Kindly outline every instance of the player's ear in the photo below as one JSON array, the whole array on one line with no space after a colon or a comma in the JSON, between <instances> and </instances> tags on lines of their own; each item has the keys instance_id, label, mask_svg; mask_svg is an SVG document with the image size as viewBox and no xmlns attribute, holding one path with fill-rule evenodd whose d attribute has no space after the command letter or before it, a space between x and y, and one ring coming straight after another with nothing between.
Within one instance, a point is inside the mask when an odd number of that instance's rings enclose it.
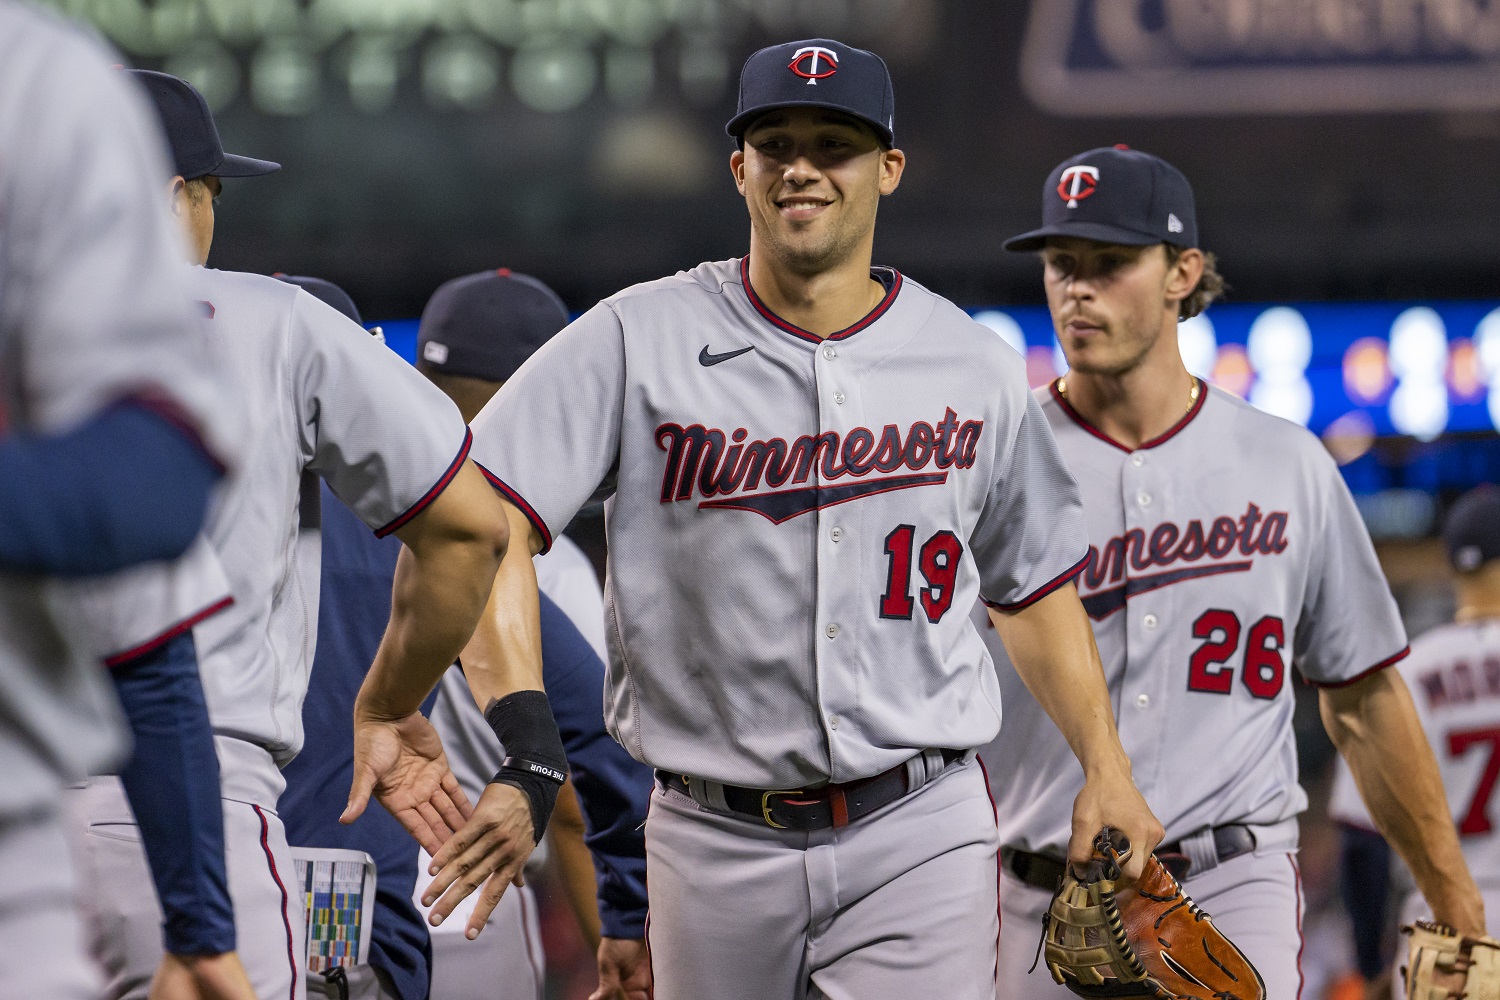
<instances>
[{"instance_id":1,"label":"player's ear","mask_svg":"<svg viewBox=\"0 0 1500 1000\"><path fill-rule=\"evenodd\" d=\"M174 215L181 216L182 212L181 200L185 189L186 181L181 175L175 175L169 181L167 187L168 198Z\"/></svg>"},{"instance_id":2,"label":"player's ear","mask_svg":"<svg viewBox=\"0 0 1500 1000\"><path fill-rule=\"evenodd\" d=\"M893 193L899 185L905 166L905 153L899 149L881 149L880 174L880 194L887 195Z\"/></svg>"},{"instance_id":3,"label":"player's ear","mask_svg":"<svg viewBox=\"0 0 1500 1000\"><path fill-rule=\"evenodd\" d=\"M745 155L742 148L738 148L731 154L730 161L731 170L738 190L742 196L745 192L744 176L745 172Z\"/></svg>"},{"instance_id":4,"label":"player's ear","mask_svg":"<svg viewBox=\"0 0 1500 1000\"><path fill-rule=\"evenodd\" d=\"M1201 250L1194 248L1179 250L1175 262L1168 256L1169 264L1166 277L1165 298L1172 302L1180 302L1188 297L1198 285L1204 271L1205 261Z\"/></svg>"}]
</instances>

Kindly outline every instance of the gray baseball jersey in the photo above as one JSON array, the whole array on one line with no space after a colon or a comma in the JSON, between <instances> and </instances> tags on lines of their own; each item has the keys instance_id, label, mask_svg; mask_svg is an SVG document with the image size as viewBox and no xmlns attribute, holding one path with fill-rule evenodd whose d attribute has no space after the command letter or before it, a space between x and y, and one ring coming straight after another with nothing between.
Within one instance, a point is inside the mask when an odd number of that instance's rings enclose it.
<instances>
[{"instance_id":1,"label":"gray baseball jersey","mask_svg":"<svg viewBox=\"0 0 1500 1000\"><path fill-rule=\"evenodd\" d=\"M1495 800L1495 783L1500 774L1500 620L1484 619L1479 621L1441 625L1414 639L1410 656L1397 666L1411 692L1416 709L1434 753L1466 861L1477 882L1492 888L1500 888L1500 803ZM1340 758L1329 808L1330 817L1368 829L1375 827L1346 766Z\"/></svg>"},{"instance_id":2,"label":"gray baseball jersey","mask_svg":"<svg viewBox=\"0 0 1500 1000\"><path fill-rule=\"evenodd\" d=\"M240 471L213 512L206 531L232 584L236 603L195 629L209 711L219 740L225 795L274 808L281 790L279 772L261 765L267 752L280 764L292 759L302 744L301 709L316 636L320 555L317 475L377 533L394 532L437 496L456 473L468 451L468 432L455 406L413 368L341 314L294 285L258 275L190 268L194 298L203 301L211 336L226 353L231 376L245 396L249 426L254 427Z\"/></svg>"},{"instance_id":3,"label":"gray baseball jersey","mask_svg":"<svg viewBox=\"0 0 1500 1000\"><path fill-rule=\"evenodd\" d=\"M1358 511L1332 459L1314 435L1211 387L1169 432L1131 451L1085 422L1053 387L1045 393L1044 411L1081 490L1091 546L1078 586L1095 632L1124 747L1132 762L1135 781L1163 825L1169 842L1208 826L1236 823L1270 825L1289 820L1307 806L1297 773L1290 666L1315 685L1341 685L1398 661L1407 651L1403 626ZM998 664L1007 717L1000 738L988 749L1004 846L1061 857L1070 837L1072 804L1084 778L1067 745L1017 677L992 629L986 638Z\"/></svg>"},{"instance_id":4,"label":"gray baseball jersey","mask_svg":"<svg viewBox=\"0 0 1500 1000\"><path fill-rule=\"evenodd\" d=\"M1070 580L1087 551L1078 497L1015 352L948 302L893 271L875 270L888 293L863 321L824 340L779 319L755 297L741 260L728 260L629 289L600 303L532 356L475 420L475 459L549 541L592 496L605 496L611 567L606 589L610 655L605 712L614 736L638 759L662 769L740 785L789 788L877 775L929 747L973 748L990 741L999 725L999 690L983 642L966 613L978 595L1004 606L1022 606Z\"/></svg>"},{"instance_id":5,"label":"gray baseball jersey","mask_svg":"<svg viewBox=\"0 0 1500 1000\"><path fill-rule=\"evenodd\" d=\"M121 397L144 397L177 413L221 459L234 454L215 402L223 394L207 346L182 285L180 240L161 204L169 168L148 107L110 65L111 55L46 14L0 3L0 432L57 432L82 422ZM0 817L55 806L61 784L111 762L122 746L120 721L97 660L86 645L70 645L62 634L48 581L0 577L0 773Z\"/></svg>"}]
</instances>

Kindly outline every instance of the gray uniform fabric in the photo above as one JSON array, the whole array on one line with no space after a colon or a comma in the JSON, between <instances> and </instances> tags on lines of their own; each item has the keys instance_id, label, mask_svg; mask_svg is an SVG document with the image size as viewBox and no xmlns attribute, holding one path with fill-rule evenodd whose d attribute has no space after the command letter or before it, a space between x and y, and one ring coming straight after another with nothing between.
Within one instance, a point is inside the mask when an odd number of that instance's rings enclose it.
<instances>
[{"instance_id":1,"label":"gray uniform fabric","mask_svg":"<svg viewBox=\"0 0 1500 1000\"><path fill-rule=\"evenodd\" d=\"M1016 609L1064 584L1087 551L1078 497L1014 351L954 306L894 272L877 272L888 294L864 320L824 341L784 322L759 303L740 261L730 260L629 289L601 303L534 354L475 420L475 459L549 541L592 496L605 497L609 545L606 714L612 733L638 759L666 771L751 787L787 788L860 779L906 763L915 791L842 829L797 835L706 810L680 794L657 790L647 825L653 967L658 1000L783 996L891 1000L927 995L984 1000L992 996L996 940L996 830L979 768L963 762L935 775L922 766L924 749L977 747L992 738L1000 722L999 692L988 656L967 611L977 596Z\"/></svg>"},{"instance_id":2,"label":"gray uniform fabric","mask_svg":"<svg viewBox=\"0 0 1500 1000\"><path fill-rule=\"evenodd\" d=\"M892 273L893 291L858 329L825 343L789 331L756 307L733 259L626 290L591 310L534 354L475 420L475 458L551 537L593 496L607 494L609 661L605 712L613 734L636 758L659 768L741 785L784 788L867 777L898 765L925 747L977 748L992 739L999 724L999 693L984 646L966 611L978 595L1002 604L1022 604L1066 576L1086 552L1077 494L1012 350L945 300ZM910 573L892 585L892 569L901 526L911 525Z\"/></svg>"},{"instance_id":3,"label":"gray uniform fabric","mask_svg":"<svg viewBox=\"0 0 1500 1000\"><path fill-rule=\"evenodd\" d=\"M1292 880L1280 855L1296 848L1296 816L1308 805L1298 781L1291 667L1315 685L1340 685L1397 661L1407 652L1405 632L1360 516L1331 457L1314 435L1215 388L1206 389L1198 405L1173 430L1135 450L1124 449L1082 421L1052 390L1038 390L1061 449L1081 488L1092 548L1078 585L1094 629L1124 748L1132 761L1135 781L1173 842L1224 824L1249 824L1274 876L1287 884L1271 896L1286 904ZM1006 707L1005 727L983 756L990 766L1004 847L1064 858L1082 773L1066 744L1017 676L992 629L986 639L995 657ZM1269 984L1288 969L1294 978L1301 941L1288 905L1259 915L1277 944L1251 956ZM1023 909L1029 896L1004 893L1003 937L1016 932L1033 951L1043 908ZM1198 896L1197 881L1208 874L1188 878L1186 890L1217 919L1220 910ZM1023 949L1002 941L1002 955L1015 962ZM1195 871L1213 863L1212 854L1194 857Z\"/></svg>"},{"instance_id":4,"label":"gray uniform fabric","mask_svg":"<svg viewBox=\"0 0 1500 1000\"><path fill-rule=\"evenodd\" d=\"M278 765L292 758L302 745L301 710L316 639L320 560L318 475L373 529L386 533L407 522L446 486L468 452L468 434L459 412L445 396L364 330L298 287L264 276L179 266L205 312L210 336L244 401L249 434L239 471L210 515L206 534L232 585L235 603L193 629L220 762L231 896L235 905L239 955L260 996L300 998L304 993L303 902L276 806L284 785ZM114 778L96 778L75 798L73 829L103 885L90 903L95 928L119 927L122 914L151 894L149 874L126 803ZM110 936L105 929L93 943L111 978L111 997L145 996L140 970L152 968L160 956L160 935Z\"/></svg>"},{"instance_id":5,"label":"gray uniform fabric","mask_svg":"<svg viewBox=\"0 0 1500 1000\"><path fill-rule=\"evenodd\" d=\"M228 436L212 406L221 389L180 282L180 246L160 203L168 166L147 107L110 66L115 57L52 16L0 0L0 376L0 432L58 432L80 423L123 396L149 394L179 412L222 460L232 457ZM97 996L98 978L83 955L83 933L76 914L76 880L56 805L64 785L119 759L124 728L94 647L68 639L71 612L54 581L0 577L0 774L0 973L0 996L78 999Z\"/></svg>"}]
</instances>

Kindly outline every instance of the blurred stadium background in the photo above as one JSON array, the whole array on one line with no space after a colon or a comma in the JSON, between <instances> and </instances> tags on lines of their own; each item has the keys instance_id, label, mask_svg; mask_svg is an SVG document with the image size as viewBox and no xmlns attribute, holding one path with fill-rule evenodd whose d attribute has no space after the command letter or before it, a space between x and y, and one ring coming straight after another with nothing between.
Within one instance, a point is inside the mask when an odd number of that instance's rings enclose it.
<instances>
[{"instance_id":1,"label":"blurred stadium background","mask_svg":"<svg viewBox=\"0 0 1500 1000\"><path fill-rule=\"evenodd\" d=\"M1088 147L1123 142L1168 158L1195 182L1202 236L1232 287L1229 299L1180 330L1192 370L1322 435L1354 489L1414 633L1450 614L1444 558L1430 536L1456 493L1500 472L1500 3L1486 0L454 0L53 0L53 6L94 25L136 65L182 74L208 95L230 148L282 161L283 172L261 184L225 187L212 263L223 268L321 275L342 285L409 357L424 300L446 278L502 265L542 277L577 311L628 284L743 252L748 226L726 169L738 66L754 48L790 38L829 35L882 53L896 78L898 141L911 160L901 191L883 204L875 256L965 306L1025 354L1035 384L1061 369L1034 261L1001 252L1001 240L1035 224L1041 181L1058 160ZM1331 752L1309 701L1299 718L1305 781L1314 795L1303 838L1309 907L1306 997L1338 996L1350 962L1337 896L1332 834L1321 814ZM554 998L586 997L590 963L559 900L545 919ZM574 525L579 540L602 558L598 517Z\"/></svg>"}]
</instances>

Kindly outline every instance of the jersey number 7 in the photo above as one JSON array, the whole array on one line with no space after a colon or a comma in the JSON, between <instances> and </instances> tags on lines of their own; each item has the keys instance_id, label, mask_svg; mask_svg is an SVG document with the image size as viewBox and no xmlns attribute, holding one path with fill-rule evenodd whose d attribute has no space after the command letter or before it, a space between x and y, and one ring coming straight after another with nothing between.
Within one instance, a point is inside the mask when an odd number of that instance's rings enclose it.
<instances>
[{"instance_id":1,"label":"jersey number 7","mask_svg":"<svg viewBox=\"0 0 1500 1000\"><path fill-rule=\"evenodd\" d=\"M1205 640L1190 656L1188 690L1227 695L1232 692L1234 667L1225 665L1238 649L1242 625L1233 610L1211 609L1206 611L1192 624L1193 637ZM1281 653L1285 644L1284 623L1279 617L1265 616L1249 629L1240 673L1243 686L1256 698L1270 700L1281 692L1285 678L1285 664Z\"/></svg>"},{"instance_id":2,"label":"jersey number 7","mask_svg":"<svg viewBox=\"0 0 1500 1000\"><path fill-rule=\"evenodd\" d=\"M1493 824L1488 815L1489 806L1497 779L1500 775L1500 739L1500 726L1471 730L1449 732L1447 740L1447 747L1450 757L1456 758L1465 754L1473 746L1488 743L1489 754L1479 780L1463 817L1458 824L1459 834L1467 836L1491 833Z\"/></svg>"}]
</instances>

